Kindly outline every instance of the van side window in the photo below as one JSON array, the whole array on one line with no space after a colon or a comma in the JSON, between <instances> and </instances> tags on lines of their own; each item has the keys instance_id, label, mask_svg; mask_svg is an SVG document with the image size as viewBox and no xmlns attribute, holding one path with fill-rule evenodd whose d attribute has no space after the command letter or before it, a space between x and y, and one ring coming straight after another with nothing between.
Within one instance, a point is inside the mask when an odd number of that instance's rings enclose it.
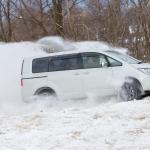
<instances>
[{"instance_id":1,"label":"van side window","mask_svg":"<svg viewBox=\"0 0 150 150\"><path fill-rule=\"evenodd\" d=\"M32 63L32 73L39 73L44 72L48 72L49 60L49 58L47 57L43 58L38 58L33 60Z\"/></svg>"},{"instance_id":2,"label":"van side window","mask_svg":"<svg viewBox=\"0 0 150 150\"><path fill-rule=\"evenodd\" d=\"M122 63L112 58L107 56L107 60L109 61L109 66L112 67L122 66Z\"/></svg>"},{"instance_id":3,"label":"van side window","mask_svg":"<svg viewBox=\"0 0 150 150\"><path fill-rule=\"evenodd\" d=\"M80 67L79 58L77 57L71 57L67 56L69 57L65 56L67 57L61 57L55 58L53 59L53 63L54 71L58 71L69 70L73 70L80 69Z\"/></svg>"},{"instance_id":4,"label":"van side window","mask_svg":"<svg viewBox=\"0 0 150 150\"><path fill-rule=\"evenodd\" d=\"M101 54L97 53L86 53L82 55L83 63L83 67L84 69L93 68L101 68L105 65L108 66L108 61L107 61L105 56Z\"/></svg>"}]
</instances>

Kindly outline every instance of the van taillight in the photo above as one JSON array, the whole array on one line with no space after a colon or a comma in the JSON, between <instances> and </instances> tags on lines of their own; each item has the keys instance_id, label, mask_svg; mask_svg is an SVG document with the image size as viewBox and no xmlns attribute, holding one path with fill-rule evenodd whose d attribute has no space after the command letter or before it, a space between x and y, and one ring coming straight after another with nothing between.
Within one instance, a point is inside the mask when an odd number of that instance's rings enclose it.
<instances>
[{"instance_id":1,"label":"van taillight","mask_svg":"<svg viewBox=\"0 0 150 150\"><path fill-rule=\"evenodd\" d=\"M23 88L23 79L21 79L21 85Z\"/></svg>"}]
</instances>

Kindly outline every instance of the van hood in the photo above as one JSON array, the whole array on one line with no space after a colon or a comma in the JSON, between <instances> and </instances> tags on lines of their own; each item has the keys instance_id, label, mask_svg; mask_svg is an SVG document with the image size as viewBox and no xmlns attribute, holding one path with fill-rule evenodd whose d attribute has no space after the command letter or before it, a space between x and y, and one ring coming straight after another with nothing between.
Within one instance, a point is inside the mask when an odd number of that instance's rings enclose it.
<instances>
[{"instance_id":1,"label":"van hood","mask_svg":"<svg viewBox=\"0 0 150 150\"><path fill-rule=\"evenodd\" d=\"M131 64L133 67L138 68L150 68L150 63L143 63L139 64Z\"/></svg>"}]
</instances>

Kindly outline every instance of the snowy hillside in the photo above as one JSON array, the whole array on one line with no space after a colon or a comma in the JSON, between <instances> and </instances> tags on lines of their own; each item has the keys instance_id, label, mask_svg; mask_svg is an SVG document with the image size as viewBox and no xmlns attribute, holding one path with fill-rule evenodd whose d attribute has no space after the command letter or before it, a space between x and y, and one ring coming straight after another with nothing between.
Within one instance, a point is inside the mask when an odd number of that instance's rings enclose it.
<instances>
[{"instance_id":1,"label":"snowy hillside","mask_svg":"<svg viewBox=\"0 0 150 150\"><path fill-rule=\"evenodd\" d=\"M24 57L35 55L39 55L46 53L42 50L51 51L72 50L88 48L103 49L111 48L112 49L119 50L121 49L111 47L104 43L94 42L74 42L64 41L59 38L53 37L42 39L37 42L27 42L4 44L6 43L0 43L0 49L1 53L0 64L1 71L0 72L0 113L0 150L112 150L149 150L150 148L149 136L150 132L150 103L149 98L142 101L122 102L118 102L118 100L113 98L105 100L103 99L96 99L92 96L85 100L76 100L78 101L68 100L64 101L44 98L38 101L29 103L24 103L21 98L20 73L22 61ZM127 50L123 49L121 50L124 52Z\"/></svg>"}]
</instances>

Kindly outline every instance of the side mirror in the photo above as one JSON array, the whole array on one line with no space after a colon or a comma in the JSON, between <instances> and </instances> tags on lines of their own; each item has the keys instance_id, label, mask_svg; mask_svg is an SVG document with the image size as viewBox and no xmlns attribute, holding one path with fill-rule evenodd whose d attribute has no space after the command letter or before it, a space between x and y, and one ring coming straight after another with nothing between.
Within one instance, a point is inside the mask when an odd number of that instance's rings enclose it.
<instances>
[{"instance_id":1,"label":"side mirror","mask_svg":"<svg viewBox=\"0 0 150 150\"><path fill-rule=\"evenodd\" d=\"M107 68L108 66L107 62L103 62L101 63L102 67L103 68Z\"/></svg>"}]
</instances>

